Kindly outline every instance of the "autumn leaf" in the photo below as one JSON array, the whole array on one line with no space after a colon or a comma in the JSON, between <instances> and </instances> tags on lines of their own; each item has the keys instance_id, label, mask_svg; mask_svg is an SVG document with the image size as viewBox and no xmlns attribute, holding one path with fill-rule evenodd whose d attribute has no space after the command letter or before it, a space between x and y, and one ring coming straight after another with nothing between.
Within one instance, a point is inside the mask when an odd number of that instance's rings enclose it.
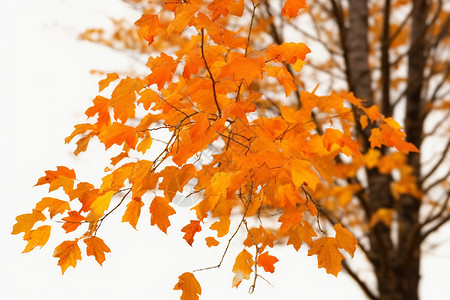
<instances>
[{"instance_id":1,"label":"autumn leaf","mask_svg":"<svg viewBox=\"0 0 450 300\"><path fill-rule=\"evenodd\" d=\"M187 273L184 273L178 277L179 279L178 283L174 286L174 290L181 290L182 294L180 298L182 300L192 300L199 299L199 295L201 295L201 287L197 280L193 274L189 272L185 272Z\"/></svg>"},{"instance_id":2,"label":"autumn leaf","mask_svg":"<svg viewBox=\"0 0 450 300\"><path fill-rule=\"evenodd\" d=\"M206 239L205 237L206 244L209 248L212 247L219 245L219 242L213 237L207 237Z\"/></svg>"},{"instance_id":3,"label":"autumn leaf","mask_svg":"<svg viewBox=\"0 0 450 300\"><path fill-rule=\"evenodd\" d=\"M230 219L225 217L221 217L219 221L214 222L211 226L210 229L215 230L217 231L218 237L222 237L228 234L230 225Z\"/></svg>"},{"instance_id":4,"label":"autumn leaf","mask_svg":"<svg viewBox=\"0 0 450 300\"><path fill-rule=\"evenodd\" d=\"M49 209L51 219L57 214L61 214L68 210L70 210L70 206L68 202L58 199L50 197L43 197L41 201L36 204L36 209L42 212L43 211L47 208Z\"/></svg>"},{"instance_id":5,"label":"autumn leaf","mask_svg":"<svg viewBox=\"0 0 450 300\"><path fill-rule=\"evenodd\" d=\"M308 256L317 255L319 268L325 268L326 272L333 275L337 277L338 274L342 269L341 261L344 259L343 255L339 252L338 248L337 239L330 237L323 237L318 239L313 242L312 246L308 252Z\"/></svg>"},{"instance_id":6,"label":"autumn leaf","mask_svg":"<svg viewBox=\"0 0 450 300\"><path fill-rule=\"evenodd\" d=\"M266 272L274 273L275 269L274 265L277 261L278 263L278 259L275 256L269 255L267 251L258 256L258 266L263 267Z\"/></svg>"},{"instance_id":7,"label":"autumn leaf","mask_svg":"<svg viewBox=\"0 0 450 300\"><path fill-rule=\"evenodd\" d=\"M105 260L105 253L111 253L110 248L106 245L102 239L95 236L93 236L86 239L84 239L84 241L87 246L86 250L88 256L94 256L97 262L101 265Z\"/></svg>"},{"instance_id":8,"label":"autumn leaf","mask_svg":"<svg viewBox=\"0 0 450 300\"><path fill-rule=\"evenodd\" d=\"M94 105L90 107L85 111L85 115L89 117L93 117L96 115L98 115L97 119L97 123L103 125L109 125L111 121L111 119L109 109L109 104L110 100L106 98L101 96L98 96L93 99L93 103Z\"/></svg>"},{"instance_id":9,"label":"autumn leaf","mask_svg":"<svg viewBox=\"0 0 450 300\"><path fill-rule=\"evenodd\" d=\"M148 80L149 84L157 84L159 91L164 87L165 82L170 82L175 71L178 65L178 62L174 60L171 56L169 56L162 51L160 57L150 57L146 65L152 70L151 74L147 76L146 80Z\"/></svg>"},{"instance_id":10,"label":"autumn leaf","mask_svg":"<svg viewBox=\"0 0 450 300\"><path fill-rule=\"evenodd\" d=\"M54 257L59 258L58 264L61 268L63 275L67 268L71 266L75 268L77 263L77 260L81 260L81 253L80 249L78 245L78 239L72 241L65 241L55 248L53 255Z\"/></svg>"},{"instance_id":11,"label":"autumn leaf","mask_svg":"<svg viewBox=\"0 0 450 300\"><path fill-rule=\"evenodd\" d=\"M191 247L194 240L194 237L196 233L201 231L202 229L200 225L200 221L196 220L191 220L189 225L184 226L181 230L181 231L186 233L185 234L183 237Z\"/></svg>"},{"instance_id":12,"label":"autumn leaf","mask_svg":"<svg viewBox=\"0 0 450 300\"><path fill-rule=\"evenodd\" d=\"M113 109L114 114L114 118L121 121L122 123L126 122L130 118L135 118L135 102L137 93L141 91L144 86L142 80L138 78L132 78L128 77L121 80L112 93L111 98L109 104Z\"/></svg>"},{"instance_id":13,"label":"autumn leaf","mask_svg":"<svg viewBox=\"0 0 450 300\"><path fill-rule=\"evenodd\" d=\"M291 169L292 178L293 182L297 188L300 188L305 181L311 189L315 190L317 185L320 181L320 180L316 172L312 168L311 162L300 159L291 159L289 162Z\"/></svg>"},{"instance_id":14,"label":"autumn leaf","mask_svg":"<svg viewBox=\"0 0 450 300\"><path fill-rule=\"evenodd\" d=\"M29 235L24 238L28 243L22 253L30 252L32 250L36 247L39 246L42 248L47 242L50 236L51 226L49 225L46 225L39 227L36 229L31 231Z\"/></svg>"},{"instance_id":15,"label":"autumn leaf","mask_svg":"<svg viewBox=\"0 0 450 300\"><path fill-rule=\"evenodd\" d=\"M336 233L336 236L337 246L345 250L353 257L354 253L356 249L356 246L358 243L357 239L345 228L340 224L339 223L333 226Z\"/></svg>"},{"instance_id":16,"label":"autumn leaf","mask_svg":"<svg viewBox=\"0 0 450 300\"><path fill-rule=\"evenodd\" d=\"M174 214L177 212L169 205L169 201L167 198L156 196L153 200L150 206L151 220L151 225L157 225L159 229L165 233L167 233L167 229L171 224L169 220L169 216ZM193 241L193 235L192 238Z\"/></svg>"},{"instance_id":17,"label":"autumn leaf","mask_svg":"<svg viewBox=\"0 0 450 300\"><path fill-rule=\"evenodd\" d=\"M289 17L289 19L292 19L296 17L297 16L300 9L306 8L306 1L304 0L287 0L284 5L281 13L284 17L285 16Z\"/></svg>"},{"instance_id":18,"label":"autumn leaf","mask_svg":"<svg viewBox=\"0 0 450 300\"><path fill-rule=\"evenodd\" d=\"M140 216L142 206L144 206L144 204L140 198L134 198L127 204L127 208L122 218L122 222L127 222L135 229Z\"/></svg>"},{"instance_id":19,"label":"autumn leaf","mask_svg":"<svg viewBox=\"0 0 450 300\"><path fill-rule=\"evenodd\" d=\"M395 212L394 209L388 208L379 208L376 212L372 214L370 221L370 226L373 227L380 222L384 223L387 227L390 227L392 223Z\"/></svg>"},{"instance_id":20,"label":"autumn leaf","mask_svg":"<svg viewBox=\"0 0 450 300\"><path fill-rule=\"evenodd\" d=\"M178 5L175 11L175 17L172 22L171 22L167 28L167 33L170 34L174 33L179 34L181 34L192 20L193 20L195 14L199 8L196 5L188 3L183 3L179 5Z\"/></svg>"},{"instance_id":21,"label":"autumn leaf","mask_svg":"<svg viewBox=\"0 0 450 300\"><path fill-rule=\"evenodd\" d=\"M97 198L92 204L90 210L91 208L92 213L93 213L98 217L102 216L104 213L108 208L110 204L112 196L117 192L113 191L109 191L102 195Z\"/></svg>"},{"instance_id":22,"label":"autumn leaf","mask_svg":"<svg viewBox=\"0 0 450 300\"><path fill-rule=\"evenodd\" d=\"M189 181L190 179L194 177L197 172L195 167L191 164L185 164L182 168L178 168L173 166L169 166L160 172L160 176L164 178L159 187L160 189L165 191L165 195L171 200L174 198L177 192L182 192L184 187Z\"/></svg>"},{"instance_id":23,"label":"autumn leaf","mask_svg":"<svg viewBox=\"0 0 450 300\"><path fill-rule=\"evenodd\" d=\"M22 232L24 232L26 236L32 229L36 222L43 221L47 220L46 219L45 215L39 210L35 209L33 209L32 213L27 214L23 214L16 217L16 223L13 227L12 235L13 234L18 234Z\"/></svg>"},{"instance_id":24,"label":"autumn leaf","mask_svg":"<svg viewBox=\"0 0 450 300\"><path fill-rule=\"evenodd\" d=\"M157 15L155 15L143 14L140 19L135 22L134 24L139 27L138 34L139 36L147 41L149 45L153 43L154 39L158 34L160 31L160 25L159 20Z\"/></svg>"},{"instance_id":25,"label":"autumn leaf","mask_svg":"<svg viewBox=\"0 0 450 300\"><path fill-rule=\"evenodd\" d=\"M135 128L133 127L116 122L115 122L109 126L101 132L98 136L101 142L105 145L105 149L109 148L115 144L120 145L126 143L130 148L134 149L136 145L138 140Z\"/></svg>"},{"instance_id":26,"label":"autumn leaf","mask_svg":"<svg viewBox=\"0 0 450 300\"><path fill-rule=\"evenodd\" d=\"M254 263L253 257L248 251L244 249L242 252L240 252L236 258L232 271L236 274L235 275L232 282L232 287L238 287L239 285L242 281L244 279L248 280L250 277L251 272L252 274L252 266L253 268L255 261Z\"/></svg>"},{"instance_id":27,"label":"autumn leaf","mask_svg":"<svg viewBox=\"0 0 450 300\"><path fill-rule=\"evenodd\" d=\"M99 92L100 92L107 87L108 87L111 82L116 80L120 78L119 77L117 74L118 73L107 73L107 77L105 79L101 80L98 82L99 88Z\"/></svg>"},{"instance_id":28,"label":"autumn leaf","mask_svg":"<svg viewBox=\"0 0 450 300\"><path fill-rule=\"evenodd\" d=\"M67 233L71 232L77 229L86 218L83 216L77 211L71 211L68 213L68 217L63 218L62 220L66 222L62 225L62 227L66 232Z\"/></svg>"}]
</instances>

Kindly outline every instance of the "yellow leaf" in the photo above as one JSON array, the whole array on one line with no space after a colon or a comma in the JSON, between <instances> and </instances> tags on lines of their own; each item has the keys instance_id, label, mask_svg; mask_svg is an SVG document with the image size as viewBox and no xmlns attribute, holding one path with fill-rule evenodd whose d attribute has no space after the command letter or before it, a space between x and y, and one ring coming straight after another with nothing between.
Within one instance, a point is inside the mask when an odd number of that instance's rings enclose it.
<instances>
[{"instance_id":1,"label":"yellow leaf","mask_svg":"<svg viewBox=\"0 0 450 300\"><path fill-rule=\"evenodd\" d=\"M98 217L102 216L104 213L108 208L110 204L112 196L116 193L116 192L112 190L98 197L91 205L91 211Z\"/></svg>"},{"instance_id":2,"label":"yellow leaf","mask_svg":"<svg viewBox=\"0 0 450 300\"><path fill-rule=\"evenodd\" d=\"M242 281L244 279L248 280L250 277L251 272L252 274L252 266L253 268L255 261L254 263L253 257L248 251L244 249L236 258L235 263L232 270L235 274L235 275L232 282L232 287L238 287L239 285Z\"/></svg>"},{"instance_id":3,"label":"yellow leaf","mask_svg":"<svg viewBox=\"0 0 450 300\"><path fill-rule=\"evenodd\" d=\"M178 277L179 279L178 283L174 286L174 290L181 290L182 294L180 298L182 300L194 300L199 299L199 295L201 295L201 287L197 280L193 274L189 272L185 272L187 273L184 273Z\"/></svg>"},{"instance_id":4,"label":"yellow leaf","mask_svg":"<svg viewBox=\"0 0 450 300\"><path fill-rule=\"evenodd\" d=\"M84 241L87 246L86 252L87 251L87 256L94 256L97 262L101 265L105 260L105 253L111 253L110 248L106 245L102 239L95 236L90 237L84 240Z\"/></svg>"},{"instance_id":5,"label":"yellow leaf","mask_svg":"<svg viewBox=\"0 0 450 300\"><path fill-rule=\"evenodd\" d=\"M41 246L41 248L46 244L50 236L51 226L49 225L45 225L33 230L32 230L26 239L28 243L25 248L23 252L24 253L29 252L38 246Z\"/></svg>"},{"instance_id":6,"label":"yellow leaf","mask_svg":"<svg viewBox=\"0 0 450 300\"><path fill-rule=\"evenodd\" d=\"M319 177L313 169L311 163L307 161L300 159L291 159L289 162L291 170L293 184L298 188L300 188L302 184L306 183L311 189L315 190L317 185L320 181Z\"/></svg>"}]
</instances>

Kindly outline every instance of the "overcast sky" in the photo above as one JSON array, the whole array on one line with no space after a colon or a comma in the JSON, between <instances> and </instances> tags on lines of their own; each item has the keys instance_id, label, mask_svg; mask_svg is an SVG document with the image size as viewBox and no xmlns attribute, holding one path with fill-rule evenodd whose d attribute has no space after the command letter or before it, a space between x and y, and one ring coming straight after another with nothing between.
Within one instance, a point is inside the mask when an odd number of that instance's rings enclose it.
<instances>
[{"instance_id":1,"label":"overcast sky","mask_svg":"<svg viewBox=\"0 0 450 300\"><path fill-rule=\"evenodd\" d=\"M54 227L48 244L27 254L20 254L26 243L18 236L10 236L15 216L30 212L38 200L47 195L45 187L32 187L45 171L63 165L73 168L83 180L97 182L108 162L100 145L89 145L89 151L76 158L72 155L75 145L64 145L64 138L71 133L74 124L87 121L83 113L96 95L100 77L90 74L89 70L96 69L108 71L132 69L132 61L122 54L77 39L78 33L89 27L108 26L108 16L135 18L139 17L117 0L16 0L0 2L1 24L1 64L0 97L1 147L0 179L1 192L0 221L0 299L153 299L178 299L181 292L171 290L183 272L218 264L225 244L209 250L197 242L192 249L183 239L179 230L193 215L187 209L179 208L186 215L170 219L173 225L165 236L157 227L150 227L149 214L144 209L136 231L121 221L120 212L109 217L98 233L112 250L101 268L92 257L84 256L75 269L69 268L63 277L56 259L52 257L53 249L65 239L64 233ZM259 279L254 295L246 293L251 282L243 281L239 289L230 288L233 275L231 270L236 254L243 249L236 240L232 246L221 269L195 273L203 289L202 299L364 299L358 288L343 273L336 278L318 269L316 256L307 257L305 248L296 253L291 246L274 248L271 253L279 258L275 274L264 274L274 287ZM423 299L446 299L450 291L447 274L450 267L450 260L445 251L433 250L437 255L426 256L423 267ZM370 274L363 265L357 265L357 270ZM196 239L205 238L200 233Z\"/></svg>"}]
</instances>

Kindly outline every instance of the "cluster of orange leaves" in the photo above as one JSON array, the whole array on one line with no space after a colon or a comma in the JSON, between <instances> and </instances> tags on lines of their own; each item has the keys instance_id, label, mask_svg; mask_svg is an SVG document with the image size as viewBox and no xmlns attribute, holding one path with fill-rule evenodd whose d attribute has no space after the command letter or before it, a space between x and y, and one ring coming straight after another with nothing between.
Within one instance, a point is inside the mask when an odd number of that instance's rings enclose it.
<instances>
[{"instance_id":1,"label":"cluster of orange leaves","mask_svg":"<svg viewBox=\"0 0 450 300\"><path fill-rule=\"evenodd\" d=\"M113 157L100 186L80 181L73 170L61 166L55 171L46 171L36 185L49 184L49 193L62 188L69 200L44 197L31 213L18 216L12 234L24 233L25 252L45 245L50 236L51 226L46 224L33 230L35 224L49 219L44 213L47 208L51 219L60 214L62 227L67 233L84 228L79 238L61 243L54 251L63 274L69 266L74 267L81 258L80 241L86 243L86 254L93 256L101 266L110 248L96 235L103 220L122 204L127 204L122 220L136 229L142 208L150 203L151 224L166 233L171 224L169 217L176 213L171 201L194 181L192 192L200 195L202 200L193 207L197 217L181 229L188 244L193 245L196 233L204 229L217 232L206 238L207 247L217 246L229 232L231 224L230 217L232 211L241 211L240 228L243 223L247 229L247 237L233 267L233 286L238 286L243 279L249 279L258 266L273 273L278 259L267 251L277 241L286 241L298 251L304 242L310 247L308 255L317 255L319 267L336 276L341 270L341 248L353 256L357 243L350 231L339 224L334 225L335 237L326 236L314 226L320 207L306 195L319 195L323 185L332 185L334 178L350 177L359 167L376 167L381 160L375 149L364 155L359 151L359 143L352 138L352 128L355 123L351 105L361 112L360 125L371 130L370 142L372 147L396 147L400 152L417 151L414 146L404 141L404 134L396 121L380 114L376 106L366 108L360 100L345 92L322 96L301 91L302 108L280 106L279 115L270 117L263 114L263 94L251 86L272 77L277 80L288 96L297 89L293 78L285 67L290 64L295 71L300 71L309 50L304 43L290 43L254 50L251 45L251 31L259 1L229 0L214 0L206 4L201 0L173 1L165 5L159 14L144 14L136 23L138 34L150 44L156 39L174 39L188 33L188 41L171 55L164 53L149 58L147 65L152 72L145 78L121 78L113 72L99 82L100 93L113 82L118 81L109 97L97 96L85 113L94 122L76 125L72 134L66 138L66 143L77 137L76 155L86 150L90 141L99 140L107 149L122 147L120 154ZM175 288L182 290L182 299L196 299L202 291L192 272L181 274ZM228 20L245 14L245 4L250 5L251 26L234 31L227 29ZM282 11L283 16L292 20L304 6L304 1L287 0ZM331 124L322 134L314 133L318 125L310 119L314 109ZM279 212L278 222L271 221L269 227L263 224L264 212ZM259 227L248 228L246 219L253 216L261 222ZM353 159L350 164L337 163L335 158L342 154ZM154 139L156 132L164 132L168 140ZM212 152L212 161L208 163L201 158L207 152ZM162 151L155 154L155 143L163 144ZM245 249L256 247L256 256ZM156 156L150 160L142 158L148 154ZM137 110L145 112L137 118ZM170 20L163 19L169 13Z\"/></svg>"}]
</instances>

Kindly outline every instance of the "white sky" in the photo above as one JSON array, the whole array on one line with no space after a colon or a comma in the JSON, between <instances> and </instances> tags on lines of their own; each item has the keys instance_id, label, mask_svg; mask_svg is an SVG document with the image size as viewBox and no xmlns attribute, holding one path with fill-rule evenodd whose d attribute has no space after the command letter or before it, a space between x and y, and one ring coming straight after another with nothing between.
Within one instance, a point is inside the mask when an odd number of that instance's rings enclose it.
<instances>
[{"instance_id":1,"label":"white sky","mask_svg":"<svg viewBox=\"0 0 450 300\"><path fill-rule=\"evenodd\" d=\"M107 25L109 16L138 18L117 0L16 0L0 2L1 36L0 120L1 124L0 171L1 192L0 221L0 299L179 299L180 291L171 290L183 272L218 264L225 245L210 249L202 246L204 235L198 234L193 248L188 246L179 230L193 216L187 210L184 217L171 219L173 225L165 236L158 228L149 226L148 204L143 209L137 232L127 224L121 222L121 213L112 214L104 223L98 234L112 250L101 268L92 257L83 256L76 269L69 268L63 277L56 259L52 257L53 249L64 240L65 234L53 227L51 239L41 250L37 249L27 254L20 254L26 244L19 236L10 236L15 216L30 212L35 203L47 194L45 188L31 188L45 171L63 165L73 168L83 180L98 180L106 163L101 146L89 145L89 151L76 158L71 154L75 145L64 145L64 138L71 133L73 125L87 120L83 113L97 93L99 77L89 74L90 68L111 71L130 69L131 63L123 54L115 53L104 47L77 40L77 34L86 28ZM248 295L249 280L242 282L239 289L231 288L232 268L236 254L241 251L240 240L235 240L221 269L195 273L203 289L202 299L365 299L358 288L343 273L336 278L317 268L316 256L308 258L305 248L296 253L291 246L276 248L269 253L278 257L275 274L263 274L275 287L259 279L254 294ZM447 299L450 292L447 273L450 268L450 257L425 256L423 272L422 299ZM368 274L368 270L358 264L357 269Z\"/></svg>"}]
</instances>

